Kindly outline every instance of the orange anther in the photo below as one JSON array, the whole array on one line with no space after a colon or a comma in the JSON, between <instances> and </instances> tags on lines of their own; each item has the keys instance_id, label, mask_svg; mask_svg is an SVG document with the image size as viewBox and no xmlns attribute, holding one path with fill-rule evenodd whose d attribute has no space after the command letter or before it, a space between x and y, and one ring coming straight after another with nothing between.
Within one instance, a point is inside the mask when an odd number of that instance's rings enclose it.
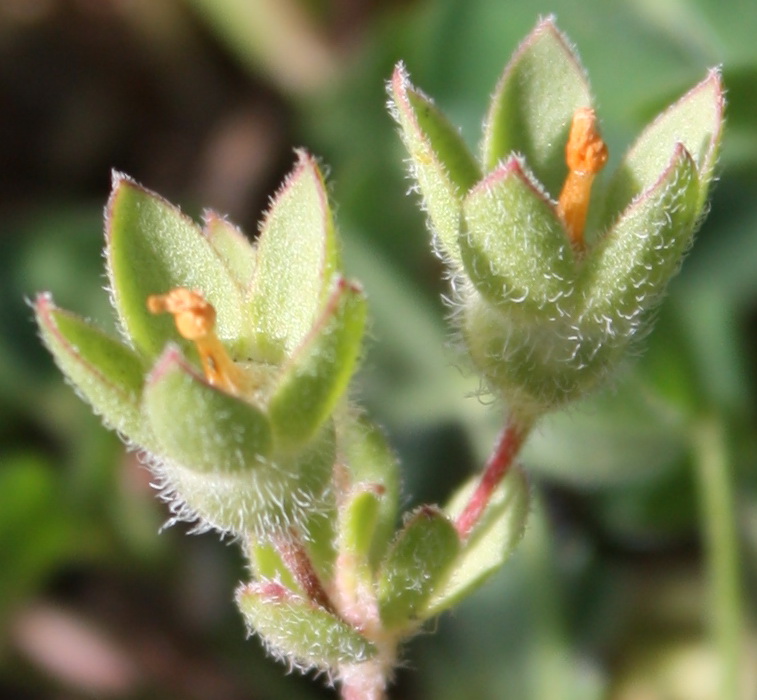
<instances>
[{"instance_id":1,"label":"orange anther","mask_svg":"<svg viewBox=\"0 0 757 700\"><path fill-rule=\"evenodd\" d=\"M244 383L243 374L228 354L225 348L214 332L216 313L214 308L200 293L184 288L176 288L164 294L150 295L147 300L147 308L154 314L166 312L173 314L177 330L181 336L194 342L201 360L205 376L209 383L235 394L239 393Z\"/></svg>"},{"instance_id":2,"label":"orange anther","mask_svg":"<svg viewBox=\"0 0 757 700\"><path fill-rule=\"evenodd\" d=\"M177 328L182 337L191 340L197 340L205 337L213 331L216 316L214 307L199 293L183 288L176 288L165 294L149 296L147 301L148 309L153 313L167 312L173 314Z\"/></svg>"},{"instance_id":3,"label":"orange anther","mask_svg":"<svg viewBox=\"0 0 757 700\"><path fill-rule=\"evenodd\" d=\"M608 158L607 148L598 131L596 116L593 109L585 107L577 110L574 114L566 148L566 160L569 170L558 203L557 212L565 225L574 247L581 252L584 248L584 230L594 176L602 169Z\"/></svg>"}]
</instances>

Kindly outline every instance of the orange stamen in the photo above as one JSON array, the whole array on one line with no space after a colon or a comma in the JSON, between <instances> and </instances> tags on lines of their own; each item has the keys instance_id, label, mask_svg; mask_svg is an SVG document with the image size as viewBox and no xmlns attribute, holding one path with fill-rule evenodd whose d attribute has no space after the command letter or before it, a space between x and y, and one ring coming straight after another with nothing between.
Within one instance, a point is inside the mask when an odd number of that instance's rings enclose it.
<instances>
[{"instance_id":1,"label":"orange stamen","mask_svg":"<svg viewBox=\"0 0 757 700\"><path fill-rule=\"evenodd\" d=\"M604 167L608 157L607 147L598 132L596 116L593 109L585 107L577 110L574 114L566 148L566 160L569 170L557 206L557 213L565 225L574 248L579 251L584 251L584 231L594 176Z\"/></svg>"},{"instance_id":2,"label":"orange stamen","mask_svg":"<svg viewBox=\"0 0 757 700\"><path fill-rule=\"evenodd\" d=\"M244 375L228 354L224 346L214 332L216 313L214 307L199 293L183 288L176 288L164 294L150 295L147 300L147 306L150 312L155 314L166 312L173 314L177 330L181 336L194 342L200 357L205 377L210 384L233 394L239 394L244 386Z\"/></svg>"}]
</instances>

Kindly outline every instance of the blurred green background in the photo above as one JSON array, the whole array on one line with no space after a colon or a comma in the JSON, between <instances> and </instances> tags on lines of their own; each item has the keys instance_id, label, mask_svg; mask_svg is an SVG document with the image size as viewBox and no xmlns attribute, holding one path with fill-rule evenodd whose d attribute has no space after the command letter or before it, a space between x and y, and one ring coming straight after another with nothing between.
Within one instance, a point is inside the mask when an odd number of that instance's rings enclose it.
<instances>
[{"instance_id":1,"label":"blurred green background","mask_svg":"<svg viewBox=\"0 0 757 700\"><path fill-rule=\"evenodd\" d=\"M26 299L48 289L60 304L106 323L109 312L102 261L102 217L111 167L124 172L196 215L204 206L220 210L252 234L272 192L293 163L293 147L306 145L327 167L350 272L366 284L374 320L358 396L385 430L403 463L406 505L440 500L484 459L502 415L469 395L478 387L448 344L442 265L429 252L425 222L409 189L401 146L385 107L384 83L399 58L476 146L486 102L507 59L540 15L555 13L589 70L613 164L649 118L720 64L728 91L727 128L720 175L708 220L670 294L642 358L630 364L609 392L545 424L525 453L537 500L531 524L519 552L484 589L408 646L392 698L542 700L718 700L705 530L701 508L703 462L712 451L733 480L744 622L750 634L742 662L745 675L757 673L754 619L757 585L757 442L755 438L757 319L757 4L751 0L605 0L534 2L498 0L1 0L0 5L0 515L0 698L334 698L321 682L285 674L244 631L231 591L246 575L238 550L212 535L186 537L181 526L157 533L168 514L150 487L150 475L64 383L38 342Z\"/></svg>"}]
</instances>

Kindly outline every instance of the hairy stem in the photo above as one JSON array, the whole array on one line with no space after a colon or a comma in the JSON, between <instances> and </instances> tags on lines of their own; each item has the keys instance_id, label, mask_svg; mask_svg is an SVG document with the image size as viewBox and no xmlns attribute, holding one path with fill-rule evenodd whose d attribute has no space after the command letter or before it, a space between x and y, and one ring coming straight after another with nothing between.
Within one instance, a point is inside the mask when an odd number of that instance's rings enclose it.
<instances>
[{"instance_id":1,"label":"hairy stem","mask_svg":"<svg viewBox=\"0 0 757 700\"><path fill-rule=\"evenodd\" d=\"M736 700L740 699L740 676L742 667L744 636L742 595L734 494L729 465L723 425L716 417L707 417L694 428L695 456L703 521L714 636L720 663L720 690L718 697L724 700Z\"/></svg>"},{"instance_id":2,"label":"hairy stem","mask_svg":"<svg viewBox=\"0 0 757 700\"><path fill-rule=\"evenodd\" d=\"M292 574L308 598L321 607L336 614L335 608L320 580L310 557L303 544L299 533L291 527L287 534L279 536L274 539L275 546L287 568Z\"/></svg>"},{"instance_id":3,"label":"hairy stem","mask_svg":"<svg viewBox=\"0 0 757 700\"><path fill-rule=\"evenodd\" d=\"M531 424L522 422L511 416L502 432L498 438L495 448L488 460L479 484L464 509L459 516L455 525L461 539L465 539L476 525L487 506L494 491L506 475L530 430Z\"/></svg>"},{"instance_id":4,"label":"hairy stem","mask_svg":"<svg viewBox=\"0 0 757 700\"><path fill-rule=\"evenodd\" d=\"M341 692L340 693L342 700L386 700L387 696L386 692L388 671L385 663L379 658L340 669Z\"/></svg>"}]
</instances>

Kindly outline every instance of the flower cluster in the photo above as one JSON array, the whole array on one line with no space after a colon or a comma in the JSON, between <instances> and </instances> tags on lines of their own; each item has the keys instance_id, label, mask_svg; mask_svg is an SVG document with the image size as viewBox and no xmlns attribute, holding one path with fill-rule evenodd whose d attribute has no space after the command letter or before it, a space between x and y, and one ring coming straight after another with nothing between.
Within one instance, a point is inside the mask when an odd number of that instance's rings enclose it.
<instances>
[{"instance_id":1,"label":"flower cluster","mask_svg":"<svg viewBox=\"0 0 757 700\"><path fill-rule=\"evenodd\" d=\"M208 211L202 229L165 200L118 174L106 212L106 259L111 293L123 339L113 338L86 320L55 306L49 294L40 294L34 305L41 336L65 376L104 421L147 457L177 520L197 521L196 531L213 528L236 537L243 545L254 578L237 592L237 603L251 630L259 634L272 654L301 669L316 668L344 681L365 675L364 663L385 679L394 663L397 642L476 587L503 563L518 541L528 509L528 492L522 475L516 473L494 494L474 537L462 542L453 522L471 485L465 485L444 510L427 504L408 514L396 531L399 496L397 464L382 435L347 402L348 385L359 360L366 319L366 299L359 285L343 277L338 240L322 176L313 158L300 153L299 161L270 206L255 244L219 215Z\"/></svg>"},{"instance_id":2,"label":"flower cluster","mask_svg":"<svg viewBox=\"0 0 757 700\"><path fill-rule=\"evenodd\" d=\"M157 195L117 174L106 213L106 255L109 284L121 339L56 306L49 294L40 294L34 306L43 341L70 382L108 425L146 454L177 520L198 520L198 528L231 533L243 544L254 580L238 589L237 602L248 624L274 653L295 667L320 669L344 684L346 697L380 697L396 659L397 645L430 618L464 598L504 563L522 534L529 507L529 486L513 462L535 419L595 388L648 328L651 315L690 244L707 202L723 124L723 94L716 71L661 115L639 136L597 198L590 197L595 178L607 160L584 70L550 19L538 24L507 66L493 97L478 160L432 101L412 86L400 64L389 85L392 105L433 230L435 246L451 268L460 328L473 361L492 390L510 403L511 417L483 473L457 489L444 507L421 504L396 525L399 497L397 462L379 432L347 400L349 383L359 362L367 312L362 287L344 277L336 231L321 171L304 152L272 203L254 244L218 214L207 212L202 229Z\"/></svg>"},{"instance_id":3,"label":"flower cluster","mask_svg":"<svg viewBox=\"0 0 757 700\"><path fill-rule=\"evenodd\" d=\"M268 537L331 507L330 489L336 442L331 417L344 393L359 358L366 313L365 297L359 286L343 278L336 235L322 177L313 159L301 153L298 164L271 205L255 247L233 226L213 212L206 214L204 231L158 196L117 174L106 214L106 256L110 288L124 342L111 337L84 320L55 306L49 294L40 295L35 306L43 340L70 381L101 416L131 443L147 451L150 464L161 480L176 518L238 535ZM174 314L175 322L159 314L161 310Z\"/></svg>"},{"instance_id":4,"label":"flower cluster","mask_svg":"<svg viewBox=\"0 0 757 700\"><path fill-rule=\"evenodd\" d=\"M423 197L437 250L451 269L461 331L473 361L494 393L504 397L523 423L578 398L601 383L635 341L647 331L654 310L686 252L705 209L723 125L723 93L719 74L715 71L651 123L624 156L600 194L589 202L593 180L608 158L606 148L599 135L587 77L576 55L550 19L545 20L526 38L506 68L493 96L485 124L480 158L474 158L457 131L428 97L412 86L403 65L398 66L389 85L390 106L410 156L412 174Z\"/></svg>"}]
</instances>

